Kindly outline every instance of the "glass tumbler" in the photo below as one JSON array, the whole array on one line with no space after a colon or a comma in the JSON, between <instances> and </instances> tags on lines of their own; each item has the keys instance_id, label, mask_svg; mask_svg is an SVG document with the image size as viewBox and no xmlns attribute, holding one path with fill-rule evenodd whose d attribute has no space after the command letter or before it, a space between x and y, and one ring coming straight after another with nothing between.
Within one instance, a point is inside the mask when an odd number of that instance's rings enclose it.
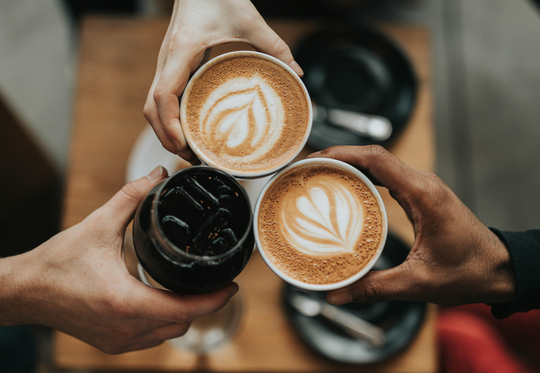
<instances>
[{"instance_id":1,"label":"glass tumbler","mask_svg":"<svg viewBox=\"0 0 540 373\"><path fill-rule=\"evenodd\" d=\"M192 166L179 171L155 186L138 207L133 224L133 246L138 259L139 274L142 281L152 286L164 288L182 294L202 294L217 290L227 285L243 270L249 259L254 247L251 204L244 189L235 178L224 172L208 166ZM215 346L223 345L216 336L222 335L221 339L231 339L231 327L238 323L241 310L241 296L236 295L223 310L195 321L184 338L197 334L197 341L190 343L180 341L174 345L198 352L207 352ZM219 320L222 331L218 333L216 328L211 327L213 322L216 326ZM215 337L204 336L205 330ZM202 325L197 332L197 323Z\"/></svg>"}]
</instances>

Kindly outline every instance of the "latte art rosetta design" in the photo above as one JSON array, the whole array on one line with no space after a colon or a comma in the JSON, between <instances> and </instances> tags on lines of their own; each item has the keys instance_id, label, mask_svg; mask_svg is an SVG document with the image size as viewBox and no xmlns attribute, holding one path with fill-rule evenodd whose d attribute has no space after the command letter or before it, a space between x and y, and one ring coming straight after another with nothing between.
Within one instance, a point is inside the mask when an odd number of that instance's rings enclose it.
<instances>
[{"instance_id":1,"label":"latte art rosetta design","mask_svg":"<svg viewBox=\"0 0 540 373\"><path fill-rule=\"evenodd\" d=\"M318 255L342 253L354 253L354 249L362 232L363 210L358 199L354 197L352 193L341 185L326 186L322 185L313 186L304 196L297 197L295 205L296 209L282 213L284 230L290 243L299 251L309 255Z\"/></svg>"},{"instance_id":2,"label":"latte art rosetta design","mask_svg":"<svg viewBox=\"0 0 540 373\"><path fill-rule=\"evenodd\" d=\"M217 88L210 94L201 111L199 119L200 130L204 133L210 141L223 144L223 151L231 160L241 158L245 161L253 160L264 154L273 147L280 137L283 124L283 107L280 97L271 86L260 77L248 78L239 78L227 81Z\"/></svg>"}]
</instances>

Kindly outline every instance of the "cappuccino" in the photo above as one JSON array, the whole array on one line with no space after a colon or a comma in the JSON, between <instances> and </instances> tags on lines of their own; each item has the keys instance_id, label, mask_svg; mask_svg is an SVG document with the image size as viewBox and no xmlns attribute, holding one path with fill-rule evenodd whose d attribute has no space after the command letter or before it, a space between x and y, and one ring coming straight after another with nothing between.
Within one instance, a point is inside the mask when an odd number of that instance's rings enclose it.
<instances>
[{"instance_id":1,"label":"cappuccino","mask_svg":"<svg viewBox=\"0 0 540 373\"><path fill-rule=\"evenodd\" d=\"M302 82L292 70L280 61L269 56L255 52L233 52L218 57L210 61L195 74L186 88L181 105L181 123L187 142L198 157L205 163L240 177L258 177L270 174L282 168L292 161L306 143L311 127L312 114L309 96Z\"/></svg>"},{"instance_id":2,"label":"cappuccino","mask_svg":"<svg viewBox=\"0 0 540 373\"><path fill-rule=\"evenodd\" d=\"M277 175L263 191L257 204L256 228L256 239L262 256L281 277L295 285L302 284L314 285L313 290L328 290L335 285L345 286L344 281L358 279L369 271L381 253L386 237L387 226L386 215L380 196L371 182L357 170L348 165L338 161L325 159L311 159L298 162Z\"/></svg>"}]
</instances>

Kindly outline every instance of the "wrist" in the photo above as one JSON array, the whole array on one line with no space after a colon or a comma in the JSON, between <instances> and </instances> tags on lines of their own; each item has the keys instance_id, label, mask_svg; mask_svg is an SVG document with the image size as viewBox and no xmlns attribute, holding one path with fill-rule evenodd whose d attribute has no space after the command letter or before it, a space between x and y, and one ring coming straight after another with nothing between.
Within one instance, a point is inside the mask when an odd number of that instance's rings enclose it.
<instances>
[{"instance_id":1,"label":"wrist","mask_svg":"<svg viewBox=\"0 0 540 373\"><path fill-rule=\"evenodd\" d=\"M488 282L488 290L490 294L490 299L487 303L512 303L515 295L515 275L512 261L510 253L504 242L501 240L495 232L491 231L491 237L490 241L491 249L491 257L489 258L492 266L490 272L491 275Z\"/></svg>"},{"instance_id":2,"label":"wrist","mask_svg":"<svg viewBox=\"0 0 540 373\"><path fill-rule=\"evenodd\" d=\"M27 253L0 259L0 326L10 326L28 324L32 324L33 320L31 316L31 312L34 308L31 303L33 289L32 282L33 272L32 253Z\"/></svg>"}]
</instances>

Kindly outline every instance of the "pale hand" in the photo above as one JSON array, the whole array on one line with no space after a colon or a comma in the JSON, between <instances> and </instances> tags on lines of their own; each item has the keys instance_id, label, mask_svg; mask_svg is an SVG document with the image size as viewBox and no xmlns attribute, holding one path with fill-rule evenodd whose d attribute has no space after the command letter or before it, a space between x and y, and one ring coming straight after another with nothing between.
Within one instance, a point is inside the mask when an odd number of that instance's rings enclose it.
<instances>
[{"instance_id":1,"label":"pale hand","mask_svg":"<svg viewBox=\"0 0 540 373\"><path fill-rule=\"evenodd\" d=\"M154 185L165 177L167 173L163 168L158 168L149 175L126 185L110 201L87 217L84 221L60 233L28 253L0 260L0 325L38 324L60 330L94 346L105 352L113 354L152 347L160 344L165 340L184 335L192 320L222 308L237 289L237 284L232 284L214 293L203 295L180 295L149 287L129 274L124 258L123 247L124 232L138 205Z\"/></svg>"},{"instance_id":2,"label":"pale hand","mask_svg":"<svg viewBox=\"0 0 540 373\"><path fill-rule=\"evenodd\" d=\"M273 56L281 60L301 76L303 72L299 65L295 62L288 46L267 24L249 0L176 0L168 29L159 52L156 73L144 107L144 115L151 125L165 149L191 162L196 162L196 158L186 142L179 119L179 97L183 92L191 73L199 67L203 60L206 51L213 46L233 42L245 42L259 51Z\"/></svg>"}]
</instances>

